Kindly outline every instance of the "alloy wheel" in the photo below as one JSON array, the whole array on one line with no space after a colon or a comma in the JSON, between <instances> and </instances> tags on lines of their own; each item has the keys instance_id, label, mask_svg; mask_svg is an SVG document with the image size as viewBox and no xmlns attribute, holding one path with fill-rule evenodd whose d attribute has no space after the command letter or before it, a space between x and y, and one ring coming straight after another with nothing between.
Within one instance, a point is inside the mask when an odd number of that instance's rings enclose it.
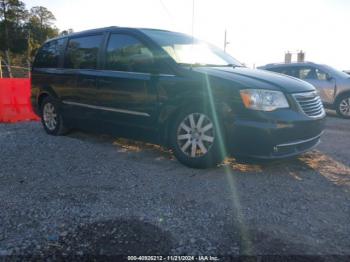
<instances>
[{"instance_id":1,"label":"alloy wheel","mask_svg":"<svg viewBox=\"0 0 350 262\"><path fill-rule=\"evenodd\" d=\"M350 97L347 97L345 98L340 102L339 107L339 111L345 116L350 116Z\"/></svg>"},{"instance_id":2,"label":"alloy wheel","mask_svg":"<svg viewBox=\"0 0 350 262\"><path fill-rule=\"evenodd\" d=\"M179 126L177 130L177 142L180 149L184 154L192 158L201 157L205 155L209 151L212 146L214 142L215 136L215 132L214 125L212 121L209 117L204 114L200 113L191 113L183 119Z\"/></svg>"},{"instance_id":3,"label":"alloy wheel","mask_svg":"<svg viewBox=\"0 0 350 262\"><path fill-rule=\"evenodd\" d=\"M45 104L43 108L43 119L46 127L51 131L52 131L56 128L57 124L57 113L56 113L54 105L48 102L48 103Z\"/></svg>"}]
</instances>

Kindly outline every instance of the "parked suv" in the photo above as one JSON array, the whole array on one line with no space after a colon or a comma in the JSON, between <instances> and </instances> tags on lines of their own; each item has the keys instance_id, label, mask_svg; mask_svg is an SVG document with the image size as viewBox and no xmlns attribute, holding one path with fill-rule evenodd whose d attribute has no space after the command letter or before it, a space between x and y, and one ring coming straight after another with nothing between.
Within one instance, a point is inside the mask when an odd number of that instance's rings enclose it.
<instances>
[{"instance_id":1,"label":"parked suv","mask_svg":"<svg viewBox=\"0 0 350 262\"><path fill-rule=\"evenodd\" d=\"M309 150L319 143L323 127L325 113L321 102L313 86L303 81L260 70L252 70L242 66L239 62L216 47L184 34L161 30L110 27L82 32L60 37L47 41L39 50L32 69L32 91L31 100L35 111L41 117L43 126L47 133L53 135L64 135L71 127L99 128L103 132L108 129L123 135L135 134L171 148L179 161L191 167L202 168L212 166L221 162L227 154L263 158L279 158L292 156Z\"/></svg>"},{"instance_id":2,"label":"parked suv","mask_svg":"<svg viewBox=\"0 0 350 262\"><path fill-rule=\"evenodd\" d=\"M315 86L318 91L325 106L336 110L339 116L346 118L350 118L350 76L344 72L335 69L327 65L317 64L309 62L302 63L280 64L270 64L259 68L288 75L304 80Z\"/></svg>"}]
</instances>

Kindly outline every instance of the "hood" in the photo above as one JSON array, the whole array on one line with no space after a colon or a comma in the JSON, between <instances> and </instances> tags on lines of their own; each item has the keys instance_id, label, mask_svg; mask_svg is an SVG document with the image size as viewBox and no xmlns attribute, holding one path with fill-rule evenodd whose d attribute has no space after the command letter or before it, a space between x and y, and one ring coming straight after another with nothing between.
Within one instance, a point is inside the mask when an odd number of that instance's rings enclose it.
<instances>
[{"instance_id":1,"label":"hood","mask_svg":"<svg viewBox=\"0 0 350 262\"><path fill-rule=\"evenodd\" d=\"M315 89L312 85L306 82L293 77L288 76L276 73L263 70L245 68L243 67L238 67L234 68L230 67L194 67L193 70L200 73L209 75L210 76L224 79L229 80L236 84L233 86L238 86L242 88L246 88L265 89L282 91L286 93L294 93L301 92L314 91Z\"/></svg>"}]
</instances>

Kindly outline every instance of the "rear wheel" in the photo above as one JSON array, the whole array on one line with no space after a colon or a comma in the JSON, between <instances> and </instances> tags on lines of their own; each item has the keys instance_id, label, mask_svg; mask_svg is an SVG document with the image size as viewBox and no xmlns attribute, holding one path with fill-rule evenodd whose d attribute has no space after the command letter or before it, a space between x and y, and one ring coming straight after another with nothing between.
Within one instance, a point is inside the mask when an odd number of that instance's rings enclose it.
<instances>
[{"instance_id":1,"label":"rear wheel","mask_svg":"<svg viewBox=\"0 0 350 262\"><path fill-rule=\"evenodd\" d=\"M207 112L205 112L194 108L185 110L179 114L179 115L176 119L170 134L171 145L175 155L179 161L187 166L195 168L205 168L214 166L222 162L225 156L225 151L223 148L223 139L218 121L214 121L212 115Z\"/></svg>"},{"instance_id":2,"label":"rear wheel","mask_svg":"<svg viewBox=\"0 0 350 262\"><path fill-rule=\"evenodd\" d=\"M62 116L59 111L58 104L55 100L50 97L46 97L43 101L41 107L41 121L44 128L47 133L51 135L64 135L68 130L64 124L64 122Z\"/></svg>"},{"instance_id":3,"label":"rear wheel","mask_svg":"<svg viewBox=\"0 0 350 262\"><path fill-rule=\"evenodd\" d=\"M350 118L350 94L346 94L342 96L337 100L336 109L338 115L344 118Z\"/></svg>"}]
</instances>

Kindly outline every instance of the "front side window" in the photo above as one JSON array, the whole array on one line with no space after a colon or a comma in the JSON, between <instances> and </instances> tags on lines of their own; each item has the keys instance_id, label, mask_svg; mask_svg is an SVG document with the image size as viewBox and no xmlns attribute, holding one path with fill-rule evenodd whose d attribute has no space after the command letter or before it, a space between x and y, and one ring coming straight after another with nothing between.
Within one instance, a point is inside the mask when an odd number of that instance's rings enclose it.
<instances>
[{"instance_id":1,"label":"front side window","mask_svg":"<svg viewBox=\"0 0 350 262\"><path fill-rule=\"evenodd\" d=\"M316 72L314 68L308 67L304 67L306 68L300 68L299 70L299 74L298 78L299 78L303 80L313 80L318 78Z\"/></svg>"},{"instance_id":2,"label":"front side window","mask_svg":"<svg viewBox=\"0 0 350 262\"><path fill-rule=\"evenodd\" d=\"M75 38L69 40L65 58L65 68L80 69L96 69L97 65L97 61L98 53L103 37L102 35L93 35L95 36L90 36Z\"/></svg>"},{"instance_id":3,"label":"front side window","mask_svg":"<svg viewBox=\"0 0 350 262\"><path fill-rule=\"evenodd\" d=\"M323 81L327 81L327 74L319 69L315 69L317 75L317 79Z\"/></svg>"},{"instance_id":4,"label":"front side window","mask_svg":"<svg viewBox=\"0 0 350 262\"><path fill-rule=\"evenodd\" d=\"M315 80L326 81L327 79L327 74L321 70L316 68L310 67L306 67L304 68L300 68L298 73L299 73L298 79L299 78L303 80Z\"/></svg>"},{"instance_id":5,"label":"front side window","mask_svg":"<svg viewBox=\"0 0 350 262\"><path fill-rule=\"evenodd\" d=\"M146 73L150 72L153 67L154 63L154 57L151 51L144 44L134 37L129 35L121 34L111 34L108 44L106 52L106 64L105 68L108 70L122 71L135 72L142 72Z\"/></svg>"},{"instance_id":6,"label":"front side window","mask_svg":"<svg viewBox=\"0 0 350 262\"><path fill-rule=\"evenodd\" d=\"M63 46L65 41L65 39L57 39L59 40L54 40L47 43L41 48L35 60L34 66L36 67L43 68L57 68L59 63L59 59L60 55L63 50Z\"/></svg>"},{"instance_id":7,"label":"front side window","mask_svg":"<svg viewBox=\"0 0 350 262\"><path fill-rule=\"evenodd\" d=\"M202 66L226 66L230 65L237 66L242 66L238 61L224 52L217 48L205 42L184 34L178 33L159 30L144 29L141 31L148 36L160 46L173 59L176 63L181 64L186 64Z\"/></svg>"}]
</instances>

